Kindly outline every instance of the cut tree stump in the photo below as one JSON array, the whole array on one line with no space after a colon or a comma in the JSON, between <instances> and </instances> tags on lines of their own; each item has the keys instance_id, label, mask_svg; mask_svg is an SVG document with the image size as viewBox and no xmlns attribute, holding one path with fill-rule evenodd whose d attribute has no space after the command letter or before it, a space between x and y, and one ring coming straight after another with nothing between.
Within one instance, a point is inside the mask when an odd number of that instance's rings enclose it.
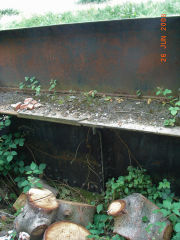
<instances>
[{"instance_id":1,"label":"cut tree stump","mask_svg":"<svg viewBox=\"0 0 180 240\"><path fill-rule=\"evenodd\" d=\"M95 213L96 207L88 204L70 201L62 200L58 200L59 202L59 207L57 212L56 221L70 221L80 225L87 226L88 224L93 222L93 218Z\"/></svg>"},{"instance_id":2,"label":"cut tree stump","mask_svg":"<svg viewBox=\"0 0 180 240\"><path fill-rule=\"evenodd\" d=\"M27 199L27 195L25 193L21 193L19 197L18 197L13 205L13 208L17 211L23 207L24 207L25 204ZM50 190L56 197L58 193L58 190L57 190L53 187L49 185L48 184L45 180L39 179L38 182L39 183L42 185L42 188Z\"/></svg>"},{"instance_id":3,"label":"cut tree stump","mask_svg":"<svg viewBox=\"0 0 180 240\"><path fill-rule=\"evenodd\" d=\"M87 236L91 234L90 233L87 229L82 226L81 225L66 221L59 221L61 222L57 222L49 226L46 230L43 237L43 240L87 240ZM92 240L94 239L89 239Z\"/></svg>"},{"instance_id":4,"label":"cut tree stump","mask_svg":"<svg viewBox=\"0 0 180 240\"><path fill-rule=\"evenodd\" d=\"M35 238L42 235L47 227L54 221L59 205L59 204L55 196L52 192L47 189L43 189L31 188L27 194L27 200L25 205L22 211L16 218L14 222L15 229L18 233L21 232L26 232L31 235L31 239Z\"/></svg>"},{"instance_id":5,"label":"cut tree stump","mask_svg":"<svg viewBox=\"0 0 180 240\"><path fill-rule=\"evenodd\" d=\"M114 216L114 232L130 240L152 240L153 238L157 240L170 240L172 231L172 225L169 221L164 219L161 213L153 213L154 210L158 209L158 207L142 195L137 193L133 193L135 194L130 195L123 199L114 201L109 205L107 213L112 216ZM154 224L157 222L164 222L164 226L161 232L159 234L159 227ZM149 231L148 233L146 229L150 223L152 226Z\"/></svg>"}]
</instances>

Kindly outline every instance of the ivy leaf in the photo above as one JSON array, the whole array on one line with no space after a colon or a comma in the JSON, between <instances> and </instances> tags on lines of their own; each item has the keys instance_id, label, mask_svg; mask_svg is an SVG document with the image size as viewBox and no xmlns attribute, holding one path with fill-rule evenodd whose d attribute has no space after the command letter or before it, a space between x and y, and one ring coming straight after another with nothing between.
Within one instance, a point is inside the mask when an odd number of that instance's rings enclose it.
<instances>
[{"instance_id":1,"label":"ivy leaf","mask_svg":"<svg viewBox=\"0 0 180 240\"><path fill-rule=\"evenodd\" d=\"M46 164L41 163L39 166L39 170L43 171L46 167Z\"/></svg>"},{"instance_id":2,"label":"ivy leaf","mask_svg":"<svg viewBox=\"0 0 180 240\"><path fill-rule=\"evenodd\" d=\"M98 206L97 204L97 213L99 214L103 209L103 204L99 204Z\"/></svg>"},{"instance_id":3,"label":"ivy leaf","mask_svg":"<svg viewBox=\"0 0 180 240\"><path fill-rule=\"evenodd\" d=\"M24 144L24 138L20 138L19 142L19 146L23 146Z\"/></svg>"},{"instance_id":4,"label":"ivy leaf","mask_svg":"<svg viewBox=\"0 0 180 240\"><path fill-rule=\"evenodd\" d=\"M29 182L26 180L20 183L21 188L22 187L27 186L25 185L29 185Z\"/></svg>"},{"instance_id":5,"label":"ivy leaf","mask_svg":"<svg viewBox=\"0 0 180 240\"><path fill-rule=\"evenodd\" d=\"M178 223L174 226L174 230L179 233L180 231L180 223Z\"/></svg>"},{"instance_id":6,"label":"ivy leaf","mask_svg":"<svg viewBox=\"0 0 180 240\"><path fill-rule=\"evenodd\" d=\"M33 161L30 166L31 170L35 170L37 166Z\"/></svg>"},{"instance_id":7,"label":"ivy leaf","mask_svg":"<svg viewBox=\"0 0 180 240\"><path fill-rule=\"evenodd\" d=\"M165 200L163 202L163 206L168 209L171 209L171 201Z\"/></svg>"},{"instance_id":8,"label":"ivy leaf","mask_svg":"<svg viewBox=\"0 0 180 240\"><path fill-rule=\"evenodd\" d=\"M14 156L10 154L7 156L7 160L8 162L12 161L13 157Z\"/></svg>"},{"instance_id":9,"label":"ivy leaf","mask_svg":"<svg viewBox=\"0 0 180 240\"><path fill-rule=\"evenodd\" d=\"M128 194L129 190L128 188L125 188L124 192L127 194Z\"/></svg>"},{"instance_id":10,"label":"ivy leaf","mask_svg":"<svg viewBox=\"0 0 180 240\"><path fill-rule=\"evenodd\" d=\"M11 153L13 156L17 155L17 152L16 151L12 151Z\"/></svg>"},{"instance_id":11,"label":"ivy leaf","mask_svg":"<svg viewBox=\"0 0 180 240\"><path fill-rule=\"evenodd\" d=\"M116 234L116 235L112 237L112 240L121 240L121 237L120 236Z\"/></svg>"},{"instance_id":12,"label":"ivy leaf","mask_svg":"<svg viewBox=\"0 0 180 240\"><path fill-rule=\"evenodd\" d=\"M40 183L38 181L35 185L36 187L41 188L44 186Z\"/></svg>"},{"instance_id":13,"label":"ivy leaf","mask_svg":"<svg viewBox=\"0 0 180 240\"><path fill-rule=\"evenodd\" d=\"M7 119L6 121L5 119L5 126L9 126L11 124L11 120Z\"/></svg>"},{"instance_id":14,"label":"ivy leaf","mask_svg":"<svg viewBox=\"0 0 180 240\"><path fill-rule=\"evenodd\" d=\"M175 103L176 106L180 106L180 101L179 101Z\"/></svg>"},{"instance_id":15,"label":"ivy leaf","mask_svg":"<svg viewBox=\"0 0 180 240\"><path fill-rule=\"evenodd\" d=\"M163 92L163 95L166 96L167 94L171 94L172 92L173 91L169 89L165 89Z\"/></svg>"},{"instance_id":16,"label":"ivy leaf","mask_svg":"<svg viewBox=\"0 0 180 240\"><path fill-rule=\"evenodd\" d=\"M179 109L179 107L170 107L169 109L171 113L171 115L175 116L177 113Z\"/></svg>"},{"instance_id":17,"label":"ivy leaf","mask_svg":"<svg viewBox=\"0 0 180 240\"><path fill-rule=\"evenodd\" d=\"M173 209L173 211L176 215L180 216L180 210L178 209Z\"/></svg>"},{"instance_id":18,"label":"ivy leaf","mask_svg":"<svg viewBox=\"0 0 180 240\"><path fill-rule=\"evenodd\" d=\"M32 186L27 186L23 188L23 192L25 193L28 192L31 187Z\"/></svg>"}]
</instances>

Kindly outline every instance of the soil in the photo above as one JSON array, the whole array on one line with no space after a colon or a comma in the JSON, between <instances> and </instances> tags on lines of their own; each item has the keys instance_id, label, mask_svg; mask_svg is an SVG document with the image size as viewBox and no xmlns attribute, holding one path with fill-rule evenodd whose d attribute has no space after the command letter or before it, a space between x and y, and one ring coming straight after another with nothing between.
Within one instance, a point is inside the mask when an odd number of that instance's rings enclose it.
<instances>
[{"instance_id":1,"label":"soil","mask_svg":"<svg viewBox=\"0 0 180 240\"><path fill-rule=\"evenodd\" d=\"M28 97L32 97L42 103L42 107L38 109L28 110L18 110L19 113L40 114L44 116L50 115L55 117L60 114L63 117L68 117L82 121L83 120L93 121L93 123L107 123L107 122L111 124L115 123L120 125L124 123L136 123L145 125L150 126L162 127L165 119L169 119L171 117L168 108L169 108L168 104L163 105L161 101L156 99L150 99L148 103L148 99L141 98L113 97L97 96L93 97L83 93L79 94L64 94L52 95L42 94L38 97L17 92L0 92L0 111L12 111L11 103L12 104L19 102L24 102L24 99Z\"/></svg>"}]
</instances>

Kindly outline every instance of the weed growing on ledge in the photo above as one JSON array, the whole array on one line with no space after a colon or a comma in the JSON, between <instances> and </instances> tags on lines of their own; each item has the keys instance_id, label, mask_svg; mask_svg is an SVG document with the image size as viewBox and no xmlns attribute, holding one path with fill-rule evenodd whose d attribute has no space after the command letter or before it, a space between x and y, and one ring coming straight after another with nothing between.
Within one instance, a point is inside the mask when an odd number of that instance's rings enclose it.
<instances>
[{"instance_id":1,"label":"weed growing on ledge","mask_svg":"<svg viewBox=\"0 0 180 240\"><path fill-rule=\"evenodd\" d=\"M53 91L54 95L55 94L55 90L57 82L57 81L52 79L51 78L50 83L49 91Z\"/></svg>"},{"instance_id":2,"label":"weed growing on ledge","mask_svg":"<svg viewBox=\"0 0 180 240\"><path fill-rule=\"evenodd\" d=\"M35 95L38 96L40 95L41 86L38 80L34 77L25 77L25 82L21 82L19 85L19 89L23 90L21 89L25 88L30 89L34 91L35 91Z\"/></svg>"},{"instance_id":3,"label":"weed growing on ledge","mask_svg":"<svg viewBox=\"0 0 180 240\"><path fill-rule=\"evenodd\" d=\"M142 97L142 92L139 88L136 92L136 94L138 98Z\"/></svg>"},{"instance_id":4,"label":"weed growing on ledge","mask_svg":"<svg viewBox=\"0 0 180 240\"><path fill-rule=\"evenodd\" d=\"M176 121L175 117L178 113L180 109L180 99L179 99L176 97L172 95L172 90L168 89L164 89L159 87L157 87L156 95L159 96L161 96L167 98L163 101L163 105L168 104L170 105L169 109L171 116L171 118L170 119L166 119L164 122L164 126L173 126L171 127L175 126Z\"/></svg>"}]
</instances>

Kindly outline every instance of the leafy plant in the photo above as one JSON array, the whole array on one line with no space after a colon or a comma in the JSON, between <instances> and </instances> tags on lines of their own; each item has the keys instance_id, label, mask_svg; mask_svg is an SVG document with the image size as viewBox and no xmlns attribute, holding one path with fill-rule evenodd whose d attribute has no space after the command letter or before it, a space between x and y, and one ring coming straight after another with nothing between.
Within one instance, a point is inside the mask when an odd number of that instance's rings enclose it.
<instances>
[{"instance_id":1,"label":"leafy plant","mask_svg":"<svg viewBox=\"0 0 180 240\"><path fill-rule=\"evenodd\" d=\"M87 96L94 98L97 96L97 90L92 90L86 93L84 93L86 97Z\"/></svg>"},{"instance_id":2,"label":"leafy plant","mask_svg":"<svg viewBox=\"0 0 180 240\"><path fill-rule=\"evenodd\" d=\"M109 96L105 96L104 99L104 101L108 101L112 102L112 97Z\"/></svg>"},{"instance_id":3,"label":"leafy plant","mask_svg":"<svg viewBox=\"0 0 180 240\"><path fill-rule=\"evenodd\" d=\"M157 88L156 95L158 96L162 96L166 98L163 102L163 104L168 104L170 105L169 110L172 117L173 118L167 119L164 121L164 126L172 126L172 127L174 126L176 121L175 118L175 117L178 113L180 109L180 100L176 97L172 95L173 91L169 89L165 89L158 87Z\"/></svg>"},{"instance_id":4,"label":"leafy plant","mask_svg":"<svg viewBox=\"0 0 180 240\"><path fill-rule=\"evenodd\" d=\"M49 91L54 91L55 94L55 89L57 82L56 84L57 81L52 79L51 78L50 83Z\"/></svg>"},{"instance_id":5,"label":"leafy plant","mask_svg":"<svg viewBox=\"0 0 180 240\"><path fill-rule=\"evenodd\" d=\"M165 198L170 195L172 196L172 195L169 189L170 187L168 183L167 185L167 180L164 179L162 183L161 181L158 186L154 185L150 176L146 174L146 170L144 169L132 168L134 167L130 166L128 168L128 175L126 176L121 176L116 180L113 178L106 183L106 188L105 201L108 205L110 201L117 200L119 196L124 197L136 192L138 192L142 194L152 201L156 201L159 199ZM157 187L158 189L160 191L157 191Z\"/></svg>"},{"instance_id":6,"label":"leafy plant","mask_svg":"<svg viewBox=\"0 0 180 240\"><path fill-rule=\"evenodd\" d=\"M39 183L40 178L39 180L38 175L41 175L43 172L46 166L46 164L43 164L43 163L38 166L35 162L33 162L29 165L28 166L24 166L24 162L22 161L21 160L18 164L18 166L16 166L14 170L17 174L19 171L22 175L15 178L15 182L17 182L18 187L23 189L23 192L27 192L30 188L35 187L41 188L42 186L43 185ZM23 174L26 175L28 175L28 177L23 176Z\"/></svg>"},{"instance_id":7,"label":"leafy plant","mask_svg":"<svg viewBox=\"0 0 180 240\"><path fill-rule=\"evenodd\" d=\"M173 126L171 127L175 126L175 119L174 118L172 119L166 119L164 122L164 126L168 126L166 127L171 126Z\"/></svg>"},{"instance_id":8,"label":"leafy plant","mask_svg":"<svg viewBox=\"0 0 180 240\"><path fill-rule=\"evenodd\" d=\"M168 219L172 222L173 226L174 234L172 240L176 240L180 239L180 200L179 202L175 202L172 198L169 198L165 200L164 199L162 203L158 203L158 206L161 208L154 211L155 213L158 212L162 213L163 217L164 215L164 220ZM156 222L155 225L157 225L159 227L159 231L160 233L163 229L165 225L165 222Z\"/></svg>"},{"instance_id":9,"label":"leafy plant","mask_svg":"<svg viewBox=\"0 0 180 240\"><path fill-rule=\"evenodd\" d=\"M164 89L160 87L157 87L156 95L158 96L159 95L168 96L166 95L172 94L172 90L168 89ZM171 99L173 97L171 95L167 97Z\"/></svg>"},{"instance_id":10,"label":"leafy plant","mask_svg":"<svg viewBox=\"0 0 180 240\"><path fill-rule=\"evenodd\" d=\"M7 176L9 172L11 172L14 168L13 164L12 163L13 160L16 161L18 160L17 155L17 151L18 147L22 147L24 144L24 137L18 132L17 132L13 134L12 133L8 134L5 134L0 137L0 174L4 176ZM0 130L10 125L11 123L10 117L6 116L0 118Z\"/></svg>"},{"instance_id":11,"label":"leafy plant","mask_svg":"<svg viewBox=\"0 0 180 240\"><path fill-rule=\"evenodd\" d=\"M97 96L97 92L98 94L97 90L92 90L88 92L84 92L84 96L86 97L87 102L92 103Z\"/></svg>"},{"instance_id":12,"label":"leafy plant","mask_svg":"<svg viewBox=\"0 0 180 240\"><path fill-rule=\"evenodd\" d=\"M28 191L31 187L35 186L38 187L42 187L39 183L39 179L36 177L41 174L42 174L46 166L47 165L42 163L38 166L37 164L33 162L29 165L25 166L24 160L23 157L18 155L18 151L19 151L21 147L23 147L25 139L23 135L19 132L14 132L16 133L11 133L5 134L0 137L0 176L4 176L3 177L8 179L8 181L17 182L17 187L22 188L24 192ZM10 126L11 122L10 117L8 116L4 116L0 118L0 130L4 129L9 126ZM11 198L13 197L13 193L11 193Z\"/></svg>"},{"instance_id":13,"label":"leafy plant","mask_svg":"<svg viewBox=\"0 0 180 240\"><path fill-rule=\"evenodd\" d=\"M179 225L177 225L179 222L179 206L180 202L175 203L173 199L174 195L170 189L170 182L164 179L157 184L154 184L151 177L147 174L145 169L135 168L129 165L128 169L128 174L125 176L121 176L117 179L113 178L109 180L106 184L106 190L103 194L104 202L98 205L96 211L97 213L94 220L94 224L89 224L87 228L88 228L91 233L90 238L106 240L113 239L125 239L117 235L113 236L112 230L113 226L113 220L111 217L107 216L105 210L111 201L121 198L123 198L133 193L140 193L147 197L150 200L156 204L160 207L159 211L169 214L164 217L168 217L173 224L174 228L174 233L173 240L176 240L175 236L180 233L175 230L179 230ZM169 207L170 209L169 203L165 202L168 200L172 203L171 207L171 211L166 212L162 209ZM145 216L143 216L141 221L148 223L149 219ZM149 224L146 230L151 231L152 224ZM159 230L161 230L162 226L159 222L155 223L159 226Z\"/></svg>"},{"instance_id":14,"label":"leafy plant","mask_svg":"<svg viewBox=\"0 0 180 240\"><path fill-rule=\"evenodd\" d=\"M140 98L142 95L142 93L140 89L136 91L137 98L138 96Z\"/></svg>"},{"instance_id":15,"label":"leafy plant","mask_svg":"<svg viewBox=\"0 0 180 240\"><path fill-rule=\"evenodd\" d=\"M19 85L19 87L22 91L23 88L30 88L30 89L35 91L35 95L37 96L40 95L41 86L38 80L34 77L25 77L25 82L21 82Z\"/></svg>"}]
</instances>

